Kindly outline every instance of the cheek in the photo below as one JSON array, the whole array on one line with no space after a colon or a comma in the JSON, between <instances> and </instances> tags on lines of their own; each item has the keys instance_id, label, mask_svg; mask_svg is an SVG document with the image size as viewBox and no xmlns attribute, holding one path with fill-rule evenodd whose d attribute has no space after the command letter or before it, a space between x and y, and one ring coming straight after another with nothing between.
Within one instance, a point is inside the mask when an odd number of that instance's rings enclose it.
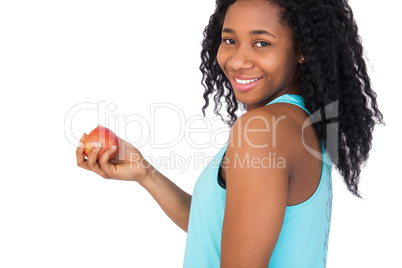
<instances>
[{"instance_id":1,"label":"cheek","mask_svg":"<svg viewBox=\"0 0 402 268\"><path fill-rule=\"evenodd\" d=\"M294 54L285 54L281 57L279 58L275 61L276 63L274 68L273 66L273 68L279 77L277 78L285 79L285 80L290 78L291 79L293 78L296 72L298 63L297 59L292 55Z\"/></svg>"}]
</instances>

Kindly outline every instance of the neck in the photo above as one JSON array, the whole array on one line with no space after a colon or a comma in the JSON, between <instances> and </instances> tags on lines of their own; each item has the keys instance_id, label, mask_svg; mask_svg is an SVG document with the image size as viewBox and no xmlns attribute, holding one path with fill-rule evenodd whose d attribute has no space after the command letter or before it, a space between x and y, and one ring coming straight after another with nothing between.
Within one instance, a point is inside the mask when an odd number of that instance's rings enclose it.
<instances>
[{"instance_id":1,"label":"neck","mask_svg":"<svg viewBox=\"0 0 402 268\"><path fill-rule=\"evenodd\" d=\"M255 104L247 105L247 111L250 111L264 106L275 99L283 95L288 94L292 94L299 95L300 93L300 79L298 75L295 78L289 86L287 86L269 97L267 99L260 103Z\"/></svg>"}]
</instances>

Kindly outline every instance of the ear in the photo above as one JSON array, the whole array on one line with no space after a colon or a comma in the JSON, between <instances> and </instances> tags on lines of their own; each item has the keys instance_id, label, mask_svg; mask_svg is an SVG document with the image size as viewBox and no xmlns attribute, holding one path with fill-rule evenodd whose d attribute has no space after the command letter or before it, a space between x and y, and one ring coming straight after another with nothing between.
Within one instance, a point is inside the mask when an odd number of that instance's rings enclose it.
<instances>
[{"instance_id":1,"label":"ear","mask_svg":"<svg viewBox=\"0 0 402 268\"><path fill-rule=\"evenodd\" d=\"M298 60L299 64L301 64L305 63L305 57L301 54L300 53Z\"/></svg>"},{"instance_id":2,"label":"ear","mask_svg":"<svg viewBox=\"0 0 402 268\"><path fill-rule=\"evenodd\" d=\"M298 60L299 64L301 64L305 63L305 59L301 50L302 49L298 49Z\"/></svg>"}]
</instances>

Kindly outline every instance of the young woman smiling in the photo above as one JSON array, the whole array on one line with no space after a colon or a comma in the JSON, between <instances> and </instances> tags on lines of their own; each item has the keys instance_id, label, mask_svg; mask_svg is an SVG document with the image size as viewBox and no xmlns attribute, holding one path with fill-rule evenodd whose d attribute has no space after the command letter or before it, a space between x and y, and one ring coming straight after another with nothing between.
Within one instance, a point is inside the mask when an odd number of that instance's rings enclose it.
<instances>
[{"instance_id":1,"label":"young woman smiling","mask_svg":"<svg viewBox=\"0 0 402 268\"><path fill-rule=\"evenodd\" d=\"M231 129L229 140L198 178L191 197L146 162L138 150L121 139L121 160L107 161L113 150L107 150L97 162L96 157L100 148L93 148L86 160L81 145L77 149L77 160L79 166L93 171L106 178L137 181L151 194L166 213L179 227L188 232L184 267L297 267L306 268L325 267L326 263L332 204L331 167L335 166L343 177L349 190L359 197L358 184L361 164L367 159L371 147L372 131L376 122L382 122L382 116L377 107L375 94L371 88L362 54L362 48L351 9L345 0L245 0L231 1L217 0L215 11L204 32L201 69L205 88L203 113L209 104L209 98L214 94L215 112L220 115L221 99L225 99ZM238 118L235 113L242 105L248 111Z\"/></svg>"}]
</instances>

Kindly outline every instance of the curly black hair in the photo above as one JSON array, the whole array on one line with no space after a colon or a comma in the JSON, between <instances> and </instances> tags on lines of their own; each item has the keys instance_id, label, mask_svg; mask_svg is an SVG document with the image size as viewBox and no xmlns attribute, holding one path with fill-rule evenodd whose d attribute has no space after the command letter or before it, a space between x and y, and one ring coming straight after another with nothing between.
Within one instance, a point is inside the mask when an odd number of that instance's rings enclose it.
<instances>
[{"instance_id":1,"label":"curly black hair","mask_svg":"<svg viewBox=\"0 0 402 268\"><path fill-rule=\"evenodd\" d=\"M362 165L367 161L371 146L373 128L376 123L383 123L383 116L378 108L375 92L372 90L363 53L362 43L353 14L347 0L265 0L279 7L278 19L290 27L293 32L295 46L301 50L306 62L300 65L300 95L304 98L306 108L314 114L321 118L325 117L324 112L335 103L338 114L337 131L338 135L331 141L326 120L313 120L313 125L318 135L343 178L350 192L359 197L358 185ZM202 83L205 88L203 96L205 104L201 109L205 117L205 111L209 104L209 99L212 94L215 104L214 112L231 126L237 118L236 111L247 106L238 102L235 96L230 83L221 69L217 61L217 54L221 41L221 32L226 11L237 0L217 0L215 12L210 18L208 26L204 29L204 38L202 42L201 62L200 69L203 75ZM229 119L225 120L220 113L221 107L224 98Z\"/></svg>"}]
</instances>

